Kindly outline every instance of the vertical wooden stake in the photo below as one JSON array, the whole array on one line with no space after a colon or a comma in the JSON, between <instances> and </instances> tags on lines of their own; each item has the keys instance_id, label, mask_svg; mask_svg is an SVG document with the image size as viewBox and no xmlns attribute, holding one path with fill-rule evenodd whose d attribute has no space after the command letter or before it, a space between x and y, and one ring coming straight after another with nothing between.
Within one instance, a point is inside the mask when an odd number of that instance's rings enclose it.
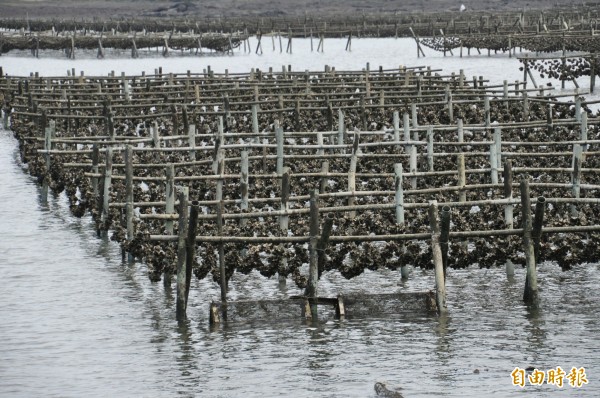
<instances>
[{"instance_id":1,"label":"vertical wooden stake","mask_svg":"<svg viewBox=\"0 0 600 398\"><path fill-rule=\"evenodd\" d=\"M459 202L466 202L466 193L465 189L466 183L465 158L464 154L460 153L457 157L458 169L458 187L460 188L459 193Z\"/></svg>"},{"instance_id":2,"label":"vertical wooden stake","mask_svg":"<svg viewBox=\"0 0 600 398\"><path fill-rule=\"evenodd\" d=\"M434 148L433 141L434 137L433 135L434 129L433 131L433 126L429 126L427 132L427 150L428 170L430 171L434 171Z\"/></svg>"},{"instance_id":3,"label":"vertical wooden stake","mask_svg":"<svg viewBox=\"0 0 600 398\"><path fill-rule=\"evenodd\" d=\"M133 187L133 149L131 145L127 145L125 152L125 162L126 170L125 168L126 180L126 224L127 234L126 238L128 242L132 241L134 236L133 217L133 204L134 200ZM130 252L127 257L129 262L133 261L133 257Z\"/></svg>"},{"instance_id":4,"label":"vertical wooden stake","mask_svg":"<svg viewBox=\"0 0 600 398\"><path fill-rule=\"evenodd\" d=\"M309 255L309 271L308 284L306 290L305 295L311 298L316 298L318 294L318 260L317 245L319 236L319 220L318 191L312 189L310 199L310 232ZM313 321L317 319L317 307L316 303L311 303L311 312Z\"/></svg>"},{"instance_id":5,"label":"vertical wooden stake","mask_svg":"<svg viewBox=\"0 0 600 398\"><path fill-rule=\"evenodd\" d=\"M411 104L412 122L413 128L417 128L419 126L417 118L418 114L417 111L417 107L415 103L413 103Z\"/></svg>"},{"instance_id":6,"label":"vertical wooden stake","mask_svg":"<svg viewBox=\"0 0 600 398\"><path fill-rule=\"evenodd\" d=\"M276 126L275 130L277 149L277 153L276 174L281 175L283 171L284 157L284 133L282 127Z\"/></svg>"},{"instance_id":7,"label":"vertical wooden stake","mask_svg":"<svg viewBox=\"0 0 600 398\"><path fill-rule=\"evenodd\" d=\"M258 137L259 132L258 115L258 105L254 104L253 106L252 104L252 131L256 138L257 137Z\"/></svg>"},{"instance_id":8,"label":"vertical wooden stake","mask_svg":"<svg viewBox=\"0 0 600 398\"><path fill-rule=\"evenodd\" d=\"M395 199L396 221L397 224L404 224L404 207L403 184L403 171L401 163L396 163L394 166L395 177L394 181L395 189Z\"/></svg>"},{"instance_id":9,"label":"vertical wooden stake","mask_svg":"<svg viewBox=\"0 0 600 398\"><path fill-rule=\"evenodd\" d=\"M343 145L344 143L345 127L344 114L340 108L338 111L338 134L337 145ZM345 153L345 150L342 148L340 149L341 153Z\"/></svg>"},{"instance_id":10,"label":"vertical wooden stake","mask_svg":"<svg viewBox=\"0 0 600 398\"><path fill-rule=\"evenodd\" d=\"M417 177L413 174L417 173L417 145L412 144L414 145L410 145L409 173L410 172L411 174L411 186L412 190L417 189ZM416 130L415 133L417 133Z\"/></svg>"},{"instance_id":11,"label":"vertical wooden stake","mask_svg":"<svg viewBox=\"0 0 600 398\"><path fill-rule=\"evenodd\" d=\"M449 206L443 206L442 209L440 221L440 242L442 254L444 277L445 281L446 276L448 261L449 235L450 224L451 218L451 210Z\"/></svg>"},{"instance_id":12,"label":"vertical wooden stake","mask_svg":"<svg viewBox=\"0 0 600 398\"><path fill-rule=\"evenodd\" d=\"M353 206L355 203L355 198L354 193L356 189L356 171L358 159L358 144L360 136L357 131L354 135L353 151L351 158L349 171L348 176L348 191L352 193L352 195L348 197L348 206ZM355 218L356 214L356 210L350 210L347 216L351 219Z\"/></svg>"},{"instance_id":13,"label":"vertical wooden stake","mask_svg":"<svg viewBox=\"0 0 600 398\"><path fill-rule=\"evenodd\" d=\"M248 150L241 150L241 180L240 184L241 192L241 202L240 209L245 212L248 208L249 200L248 202L249 179L249 165ZM243 226L247 223L247 219L243 218L240 221L240 225Z\"/></svg>"},{"instance_id":14,"label":"vertical wooden stake","mask_svg":"<svg viewBox=\"0 0 600 398\"><path fill-rule=\"evenodd\" d=\"M109 146L106 151L106 160L104 177L103 194L103 205L102 218L101 218L105 228L103 232L106 237L107 231L107 225L109 217L109 208L110 192L112 173L112 168L113 148Z\"/></svg>"},{"instance_id":15,"label":"vertical wooden stake","mask_svg":"<svg viewBox=\"0 0 600 398\"><path fill-rule=\"evenodd\" d=\"M573 170L572 175L572 188L573 196L577 199L579 199L580 195L581 167L582 163L583 151L582 145L578 144L573 144L573 157L572 166ZM579 217L578 216L577 204L571 204L571 217L575 218Z\"/></svg>"},{"instance_id":16,"label":"vertical wooden stake","mask_svg":"<svg viewBox=\"0 0 600 398\"><path fill-rule=\"evenodd\" d=\"M196 159L196 150L195 152L196 144L196 128L194 124L190 124L188 128L188 144L190 148L189 154L190 158L190 161L195 161Z\"/></svg>"},{"instance_id":17,"label":"vertical wooden stake","mask_svg":"<svg viewBox=\"0 0 600 398\"><path fill-rule=\"evenodd\" d=\"M94 174L98 174L99 170L99 149L97 144L94 144L92 150L92 167L91 172ZM92 189L94 201L95 205L99 194L98 177L92 177L91 181L92 183Z\"/></svg>"},{"instance_id":18,"label":"vertical wooden stake","mask_svg":"<svg viewBox=\"0 0 600 398\"><path fill-rule=\"evenodd\" d=\"M533 222L532 231L532 238L534 246L534 252L536 264L540 262L540 243L542 231L544 217L545 207L545 197L541 196L537 198L535 210L535 214Z\"/></svg>"},{"instance_id":19,"label":"vertical wooden stake","mask_svg":"<svg viewBox=\"0 0 600 398\"><path fill-rule=\"evenodd\" d=\"M324 193L327 192L328 182L327 174L329 171L329 162L327 161L323 161L322 163L321 172L322 176L320 180L320 193Z\"/></svg>"},{"instance_id":20,"label":"vertical wooden stake","mask_svg":"<svg viewBox=\"0 0 600 398\"><path fill-rule=\"evenodd\" d=\"M221 293L221 302L225 305L227 301L227 279L225 263L224 254L224 247L223 243L219 243L219 248L218 246L219 254L220 283ZM223 236L223 203L221 200L217 205L217 233L219 237Z\"/></svg>"},{"instance_id":21,"label":"vertical wooden stake","mask_svg":"<svg viewBox=\"0 0 600 398\"><path fill-rule=\"evenodd\" d=\"M178 238L177 253L177 290L176 313L176 317L178 321L184 320L186 317L186 273L187 253L186 240L188 237L188 188L186 187L178 192L179 206ZM166 279L167 272L165 272L165 277Z\"/></svg>"},{"instance_id":22,"label":"vertical wooden stake","mask_svg":"<svg viewBox=\"0 0 600 398\"><path fill-rule=\"evenodd\" d=\"M508 200L512 199L512 186L513 180L512 163L510 159L506 159L504 163L504 197ZM507 229L513 229L514 225L513 216L513 207L514 207L511 203L507 203L504 208L505 214L505 225Z\"/></svg>"},{"instance_id":23,"label":"vertical wooden stake","mask_svg":"<svg viewBox=\"0 0 600 398\"><path fill-rule=\"evenodd\" d=\"M523 249L525 253L527 272L523 299L526 304L536 304L538 299L537 294L537 281L536 264L534 248L532 236L532 224L531 209L528 177L524 176L521 180L520 186L523 223Z\"/></svg>"},{"instance_id":24,"label":"vertical wooden stake","mask_svg":"<svg viewBox=\"0 0 600 398\"><path fill-rule=\"evenodd\" d=\"M186 244L186 256L185 279L185 308L187 308L188 301L191 282L191 278L193 269L194 261L196 257L196 238L199 210L198 201L192 201L190 207L188 233Z\"/></svg>"},{"instance_id":25,"label":"vertical wooden stake","mask_svg":"<svg viewBox=\"0 0 600 398\"><path fill-rule=\"evenodd\" d=\"M166 201L165 214L173 214L175 210L175 185L174 180L175 170L174 165L171 163L166 165L165 173L166 177L166 185L165 189L166 195ZM167 220L165 223L165 231L167 235L173 235L173 221Z\"/></svg>"},{"instance_id":26,"label":"vertical wooden stake","mask_svg":"<svg viewBox=\"0 0 600 398\"><path fill-rule=\"evenodd\" d=\"M438 309L438 314L443 314L447 312L446 301L446 297L443 262L443 258L440 240L440 228L438 222L438 216L437 201L431 201L429 208L429 220L432 231L432 251L435 270L436 302Z\"/></svg>"}]
</instances>

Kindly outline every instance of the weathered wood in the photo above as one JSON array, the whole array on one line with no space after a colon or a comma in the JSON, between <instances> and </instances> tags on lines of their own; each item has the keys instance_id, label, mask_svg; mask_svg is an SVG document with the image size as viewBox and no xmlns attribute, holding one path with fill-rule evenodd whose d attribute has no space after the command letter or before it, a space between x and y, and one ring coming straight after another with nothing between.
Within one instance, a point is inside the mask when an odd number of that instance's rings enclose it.
<instances>
[{"instance_id":1,"label":"weathered wood","mask_svg":"<svg viewBox=\"0 0 600 398\"><path fill-rule=\"evenodd\" d=\"M308 297L316 297L318 294L318 256L317 247L319 236L319 216L318 191L312 190L311 192L310 205L309 232L310 236L309 245L309 271L308 282L305 294ZM317 319L317 305L311 305L311 309L312 319Z\"/></svg>"},{"instance_id":2,"label":"weathered wood","mask_svg":"<svg viewBox=\"0 0 600 398\"><path fill-rule=\"evenodd\" d=\"M197 201L192 201L190 205L188 232L186 243L186 254L185 277L185 309L187 309L187 304L188 302L193 268L196 256L196 240L199 208Z\"/></svg>"},{"instance_id":3,"label":"weathered wood","mask_svg":"<svg viewBox=\"0 0 600 398\"><path fill-rule=\"evenodd\" d=\"M227 293L228 287L226 271L225 259L224 248L223 243L219 243L218 249L219 255L220 284L221 298L221 302L226 303L227 301ZM221 200L217 206L217 232L218 236L223 236L223 204ZM225 314L223 318L226 318Z\"/></svg>"},{"instance_id":4,"label":"weathered wood","mask_svg":"<svg viewBox=\"0 0 600 398\"><path fill-rule=\"evenodd\" d=\"M245 212L248 208L249 202L249 195L248 197L249 189L249 166L248 151L244 149L241 153L241 174L240 178L241 200L240 209ZM240 219L240 225L244 226L246 222L246 219Z\"/></svg>"},{"instance_id":5,"label":"weathered wood","mask_svg":"<svg viewBox=\"0 0 600 398\"><path fill-rule=\"evenodd\" d=\"M171 163L166 165L165 171L166 179L165 191L166 199L165 213L170 214L174 213L175 205L175 183L174 179L175 175L175 170L174 165ZM173 221L165 221L165 230L168 235L173 233Z\"/></svg>"},{"instance_id":6,"label":"weathered wood","mask_svg":"<svg viewBox=\"0 0 600 398\"><path fill-rule=\"evenodd\" d=\"M504 170L503 174L504 182L503 180L504 188L504 196L507 200L512 198L513 172L512 169L512 162L510 159L506 159L504 163ZM506 228L511 229L514 227L513 214L514 205L509 203L504 206L505 222Z\"/></svg>"},{"instance_id":7,"label":"weathered wood","mask_svg":"<svg viewBox=\"0 0 600 398\"><path fill-rule=\"evenodd\" d=\"M577 200L580 196L580 192L581 172L581 168L583 157L583 149L582 145L578 144L573 144L572 177L572 191L573 195ZM571 204L571 217L575 218L578 217L578 212L576 204Z\"/></svg>"},{"instance_id":8,"label":"weathered wood","mask_svg":"<svg viewBox=\"0 0 600 398\"><path fill-rule=\"evenodd\" d=\"M545 197L541 196L537 198L533 222L532 227L532 238L534 246L534 252L536 264L540 262L540 242L542 231L544 217L545 207Z\"/></svg>"},{"instance_id":9,"label":"weathered wood","mask_svg":"<svg viewBox=\"0 0 600 398\"><path fill-rule=\"evenodd\" d=\"M188 238L188 197L189 193L187 187L182 189L178 192L179 210L178 236L177 251L177 289L176 312L176 317L178 321L186 319L186 301L187 249L186 241Z\"/></svg>"},{"instance_id":10,"label":"weathered wood","mask_svg":"<svg viewBox=\"0 0 600 398\"><path fill-rule=\"evenodd\" d=\"M134 236L133 215L133 205L134 201L133 184L133 151L131 145L127 145L125 153L125 162L126 166L125 170L126 178L126 189L125 187L126 195L125 201L126 203L126 228L127 232L126 237L127 242L131 242ZM128 262L134 260L130 252L127 257L128 257Z\"/></svg>"},{"instance_id":11,"label":"weathered wood","mask_svg":"<svg viewBox=\"0 0 600 398\"><path fill-rule=\"evenodd\" d=\"M401 163L396 163L394 166L395 177L394 181L395 191L395 200L396 224L404 224L404 206L403 183L403 172Z\"/></svg>"},{"instance_id":12,"label":"weathered wood","mask_svg":"<svg viewBox=\"0 0 600 398\"><path fill-rule=\"evenodd\" d=\"M520 185L521 202L523 223L523 248L525 255L526 265L527 269L525 287L523 299L526 304L533 305L537 304L538 298L537 277L534 247L532 236L532 225L531 208L528 177L524 176L521 180Z\"/></svg>"},{"instance_id":13,"label":"weathered wood","mask_svg":"<svg viewBox=\"0 0 600 398\"><path fill-rule=\"evenodd\" d=\"M322 230L319 239L317 243L317 251L318 273L318 279L324 271L327 256L325 254L325 250L328 244L330 235L332 231L334 218L336 216L332 213L328 213L324 220Z\"/></svg>"},{"instance_id":14,"label":"weathered wood","mask_svg":"<svg viewBox=\"0 0 600 398\"><path fill-rule=\"evenodd\" d=\"M432 232L431 237L433 259L435 270L436 302L439 314L441 315L447 312L446 301L446 295L444 274L443 259L442 251L440 241L440 227L438 223L438 216L437 201L431 201L429 207L429 221Z\"/></svg>"},{"instance_id":15,"label":"weathered wood","mask_svg":"<svg viewBox=\"0 0 600 398\"><path fill-rule=\"evenodd\" d=\"M112 170L113 154L113 150L110 146L105 153L106 159L104 175L103 192L103 208L101 220L104 225L104 230L103 232L106 236L108 232L109 213L110 191L111 186Z\"/></svg>"}]
</instances>

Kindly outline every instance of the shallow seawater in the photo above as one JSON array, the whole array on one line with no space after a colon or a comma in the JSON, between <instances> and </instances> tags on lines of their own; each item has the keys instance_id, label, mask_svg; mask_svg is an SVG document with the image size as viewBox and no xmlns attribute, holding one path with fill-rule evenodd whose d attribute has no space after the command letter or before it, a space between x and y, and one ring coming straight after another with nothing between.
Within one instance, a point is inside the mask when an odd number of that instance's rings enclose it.
<instances>
[{"instance_id":1,"label":"shallow seawater","mask_svg":"<svg viewBox=\"0 0 600 398\"><path fill-rule=\"evenodd\" d=\"M4 277L0 297L0 396L13 397L197 396L202 397L375 397L373 383L384 380L401 388L405 397L443 396L450 397L513 396L600 396L600 291L600 264L583 264L566 273L550 262L539 266L540 309L531 309L522 304L525 271L517 268L514 279L508 280L503 269L450 270L447 278L448 317L421 315L319 322L243 323L212 329L208 326L208 303L219 298L218 286L210 280L193 281L187 322L178 325L175 319L175 289L148 281L143 263L123 264L116 244L96 237L89 217L77 219L70 215L64 194L42 203L39 188L18 160L17 143L9 131L0 130L0 271ZM294 55L279 54L263 43L265 54L225 56L95 60L91 55L75 60L43 58L36 60L23 55L0 57L5 72L15 76L34 70L50 75L65 74L71 67L93 74L153 72L160 64L165 72L199 72L209 64L217 71L244 72L253 67L268 68L291 64L294 70L322 69L325 63L341 69L363 68L369 61L372 68L405 65L431 65L449 72L464 68L466 76L482 75L498 82L522 78L517 62L504 56L443 57L426 49L427 58L417 60L415 44L409 40L354 40L351 56L344 52L345 40L327 39L324 54L311 53L309 40L294 41ZM368 272L348 282L336 272L323 275L319 293L333 296L341 292L411 292L433 289L434 273L416 269L405 283L395 271ZM561 390L553 385L513 387L510 372L516 367L546 369L584 367L589 383L578 390L566 384ZM282 289L276 280L253 274L233 276L230 299L284 298L301 292L290 282Z\"/></svg>"}]
</instances>

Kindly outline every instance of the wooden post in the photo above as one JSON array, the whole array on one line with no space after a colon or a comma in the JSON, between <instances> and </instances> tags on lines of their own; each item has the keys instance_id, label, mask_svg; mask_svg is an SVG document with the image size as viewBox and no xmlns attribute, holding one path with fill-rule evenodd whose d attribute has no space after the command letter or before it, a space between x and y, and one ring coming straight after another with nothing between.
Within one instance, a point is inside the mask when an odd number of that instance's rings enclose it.
<instances>
[{"instance_id":1,"label":"wooden post","mask_svg":"<svg viewBox=\"0 0 600 398\"><path fill-rule=\"evenodd\" d=\"M417 189L417 177L413 174L417 172L417 145L410 145L409 173L410 172L412 174L411 179L411 186L412 190ZM417 130L414 134L418 134Z\"/></svg>"},{"instance_id":2,"label":"wooden post","mask_svg":"<svg viewBox=\"0 0 600 398\"><path fill-rule=\"evenodd\" d=\"M579 199L580 195L581 167L582 163L582 158L583 150L582 145L578 144L573 144L573 157L572 166L573 170L572 175L572 190L573 196L577 199ZM578 216L577 204L571 204L571 217L575 218L579 217Z\"/></svg>"},{"instance_id":3,"label":"wooden post","mask_svg":"<svg viewBox=\"0 0 600 398\"><path fill-rule=\"evenodd\" d=\"M466 193L465 189L466 183L465 160L465 157L463 153L459 153L457 157L458 169L458 177L459 197L459 202L466 202Z\"/></svg>"},{"instance_id":4,"label":"wooden post","mask_svg":"<svg viewBox=\"0 0 600 398\"><path fill-rule=\"evenodd\" d=\"M489 128L491 123L490 116L490 100L488 95L485 95L484 98L484 105L485 121L485 125Z\"/></svg>"},{"instance_id":5,"label":"wooden post","mask_svg":"<svg viewBox=\"0 0 600 398\"><path fill-rule=\"evenodd\" d=\"M190 148L189 154L190 160L190 161L194 161L197 159L196 156L196 150L195 152L196 144L196 128L194 124L190 124L188 128L188 144Z\"/></svg>"},{"instance_id":6,"label":"wooden post","mask_svg":"<svg viewBox=\"0 0 600 398\"><path fill-rule=\"evenodd\" d=\"M155 123L150 127L152 134L153 144L154 148L159 148L161 147L160 134L157 122L153 122Z\"/></svg>"},{"instance_id":7,"label":"wooden post","mask_svg":"<svg viewBox=\"0 0 600 398\"><path fill-rule=\"evenodd\" d=\"M438 308L438 312L440 315L447 312L446 301L446 297L443 262L443 258L440 240L440 228L438 222L438 214L437 201L430 201L429 212L429 220L432 233L432 251L435 270L436 302Z\"/></svg>"},{"instance_id":8,"label":"wooden post","mask_svg":"<svg viewBox=\"0 0 600 398\"><path fill-rule=\"evenodd\" d=\"M444 279L445 281L448 262L449 234L450 225L451 217L451 210L449 206L443 206L442 209L440 221L440 225L441 229L440 234L440 243L442 254L442 259L444 275Z\"/></svg>"},{"instance_id":9,"label":"wooden post","mask_svg":"<svg viewBox=\"0 0 600 398\"><path fill-rule=\"evenodd\" d=\"M319 231L319 221L318 190L312 190L310 194L310 231L309 254L309 272L308 283L305 294L307 296L313 298L317 297L318 293L318 258L317 247ZM317 320L317 307L316 303L311 303L311 314L313 320Z\"/></svg>"},{"instance_id":10,"label":"wooden post","mask_svg":"<svg viewBox=\"0 0 600 398\"><path fill-rule=\"evenodd\" d=\"M491 176L491 180L492 184L498 184L498 170L497 153L496 144L494 143L490 145L490 157L489 155L490 162Z\"/></svg>"},{"instance_id":11,"label":"wooden post","mask_svg":"<svg viewBox=\"0 0 600 398\"><path fill-rule=\"evenodd\" d=\"M348 197L348 206L353 206L355 203L355 198L354 194L356 187L355 177L358 159L358 152L359 150L358 145L360 136L358 132L355 132L354 137L353 150L351 158L349 171L348 176L348 191L353 194ZM356 210L351 210L348 214L348 218L354 219L356 215Z\"/></svg>"},{"instance_id":12,"label":"wooden post","mask_svg":"<svg viewBox=\"0 0 600 398\"><path fill-rule=\"evenodd\" d=\"M324 193L327 191L328 183L328 179L326 176L329 171L329 162L327 161L323 161L322 164L321 170L321 174L323 175L320 180L320 193Z\"/></svg>"},{"instance_id":13,"label":"wooden post","mask_svg":"<svg viewBox=\"0 0 600 398\"><path fill-rule=\"evenodd\" d=\"M290 171L289 167L285 167L282 169L281 180L281 194L280 211L287 211L289 208L290 184ZM279 218L279 225L282 236L288 236L289 220L289 216L285 215L281 215ZM286 281L285 277L279 274L279 281L280 285L285 285ZM287 258L282 258L283 264L281 265L285 268L287 265Z\"/></svg>"},{"instance_id":14,"label":"wooden post","mask_svg":"<svg viewBox=\"0 0 600 398\"><path fill-rule=\"evenodd\" d=\"M223 243L219 243L219 261L220 277L221 299L222 303L226 305L227 299L227 283L225 263L224 254L224 247ZM221 200L217 205L217 232L218 236L223 236L223 203Z\"/></svg>"},{"instance_id":15,"label":"wooden post","mask_svg":"<svg viewBox=\"0 0 600 398\"><path fill-rule=\"evenodd\" d=\"M47 153L43 156L45 157L46 175L44 176L42 190L42 202L46 203L48 194L50 173L51 165L51 153ZM45 126L46 113L43 110L42 114L44 133L45 134L44 149L48 151L52 150L53 125ZM51 123L55 123L52 120Z\"/></svg>"},{"instance_id":16,"label":"wooden post","mask_svg":"<svg viewBox=\"0 0 600 398\"><path fill-rule=\"evenodd\" d=\"M596 64L596 57L595 52L591 52L592 55L590 59L590 93L594 94L595 88L596 72L595 68Z\"/></svg>"},{"instance_id":17,"label":"wooden post","mask_svg":"<svg viewBox=\"0 0 600 398\"><path fill-rule=\"evenodd\" d=\"M448 93L448 97L447 101L448 113L451 124L454 120L453 105L453 99L452 92L449 91Z\"/></svg>"},{"instance_id":18,"label":"wooden post","mask_svg":"<svg viewBox=\"0 0 600 398\"><path fill-rule=\"evenodd\" d=\"M277 148L277 153L276 174L281 175L283 171L284 158L284 135L283 128L278 126L278 123L276 123L275 131Z\"/></svg>"},{"instance_id":19,"label":"wooden post","mask_svg":"<svg viewBox=\"0 0 600 398\"><path fill-rule=\"evenodd\" d=\"M334 213L327 213L327 215L325 218L322 229L321 234L317 243L317 251L318 273L318 279L319 279L324 270L326 261L325 249L326 249L329 239L332 230L334 218Z\"/></svg>"},{"instance_id":20,"label":"wooden post","mask_svg":"<svg viewBox=\"0 0 600 398\"><path fill-rule=\"evenodd\" d=\"M103 222L105 229L108 222L109 214L109 208L110 192L112 173L112 166L113 148L109 146L106 151L106 160L104 176L103 195L103 207L101 220ZM107 228L103 232L106 237L107 232Z\"/></svg>"},{"instance_id":21,"label":"wooden post","mask_svg":"<svg viewBox=\"0 0 600 398\"><path fill-rule=\"evenodd\" d=\"M249 182L249 165L248 150L245 149L241 151L241 180L240 184L241 194L241 201L240 210L244 211L248 210L248 206L249 202L248 198ZM242 227L246 224L247 219L243 218L239 220Z\"/></svg>"},{"instance_id":22,"label":"wooden post","mask_svg":"<svg viewBox=\"0 0 600 398\"><path fill-rule=\"evenodd\" d=\"M396 163L394 166L395 177L394 181L395 189L395 200L396 222L398 224L404 224L404 206L403 183L403 172L401 163Z\"/></svg>"},{"instance_id":23,"label":"wooden post","mask_svg":"<svg viewBox=\"0 0 600 398\"><path fill-rule=\"evenodd\" d=\"M495 148L496 156L496 162L495 166L497 170L501 168L502 166L502 152L501 154L502 143L501 128L497 126L494 130L493 136Z\"/></svg>"},{"instance_id":24,"label":"wooden post","mask_svg":"<svg viewBox=\"0 0 600 398\"><path fill-rule=\"evenodd\" d=\"M413 128L417 128L419 126L417 117L418 115L417 111L417 107L415 103L412 103L411 106L412 118L412 122Z\"/></svg>"},{"instance_id":25,"label":"wooden post","mask_svg":"<svg viewBox=\"0 0 600 398\"><path fill-rule=\"evenodd\" d=\"M393 114L393 120L394 138L394 142L398 142L400 141L399 124L399 113L398 111L394 111Z\"/></svg>"},{"instance_id":26,"label":"wooden post","mask_svg":"<svg viewBox=\"0 0 600 398\"><path fill-rule=\"evenodd\" d=\"M428 170L430 171L434 171L434 155L433 157L434 152L433 137L434 139L433 132L434 134L433 126L429 126L427 132L427 150Z\"/></svg>"},{"instance_id":27,"label":"wooden post","mask_svg":"<svg viewBox=\"0 0 600 398\"><path fill-rule=\"evenodd\" d=\"M165 174L166 178L166 183L165 192L166 196L165 201L166 199L165 214L173 214L175 211L175 185L174 181L175 169L173 163L166 164ZM173 221L167 220L165 223L165 232L168 236L173 234Z\"/></svg>"},{"instance_id":28,"label":"wooden post","mask_svg":"<svg viewBox=\"0 0 600 398\"><path fill-rule=\"evenodd\" d=\"M587 141L588 139L588 116L587 112L583 112L581 116L580 135L580 140L583 141ZM588 146L588 144L582 144L582 151L586 153ZM585 160L585 155L583 155L582 160Z\"/></svg>"},{"instance_id":29,"label":"wooden post","mask_svg":"<svg viewBox=\"0 0 600 398\"><path fill-rule=\"evenodd\" d=\"M527 270L524 294L523 299L526 304L537 304L537 285L536 264L534 248L532 236L532 224L531 209L528 177L524 176L521 180L520 186L523 223L523 248L525 255Z\"/></svg>"},{"instance_id":30,"label":"wooden post","mask_svg":"<svg viewBox=\"0 0 600 398\"><path fill-rule=\"evenodd\" d=\"M92 167L91 172L94 174L98 174L99 170L99 149L97 144L94 144L92 150ZM94 203L98 203L96 201L98 197L99 193L98 181L98 177L92 177L91 180L92 184L92 188Z\"/></svg>"},{"instance_id":31,"label":"wooden post","mask_svg":"<svg viewBox=\"0 0 600 398\"><path fill-rule=\"evenodd\" d=\"M410 141L410 122L409 115L406 111L403 115L403 124L404 140L406 141ZM407 145L406 149L408 150L409 147Z\"/></svg>"},{"instance_id":32,"label":"wooden post","mask_svg":"<svg viewBox=\"0 0 600 398\"><path fill-rule=\"evenodd\" d=\"M186 256L185 279L185 308L187 308L189 293L194 262L196 255L196 238L198 219L199 208L198 207L198 201L192 201L190 206L188 234L186 244Z\"/></svg>"},{"instance_id":33,"label":"wooden post","mask_svg":"<svg viewBox=\"0 0 600 398\"><path fill-rule=\"evenodd\" d=\"M537 198L535 210L535 214L533 222L532 231L532 238L534 246L534 252L536 264L540 262L540 242L542 230L545 208L545 197L541 196Z\"/></svg>"},{"instance_id":34,"label":"wooden post","mask_svg":"<svg viewBox=\"0 0 600 398\"><path fill-rule=\"evenodd\" d=\"M134 200L133 185L133 149L131 145L126 145L125 155L126 193L126 221L127 237L126 235L127 242L131 242L134 236L133 217L133 204ZM127 257L129 262L133 261L133 257L130 252Z\"/></svg>"},{"instance_id":35,"label":"wooden post","mask_svg":"<svg viewBox=\"0 0 600 398\"><path fill-rule=\"evenodd\" d=\"M527 92L524 87L523 96L523 121L528 121L529 119L529 104Z\"/></svg>"},{"instance_id":36,"label":"wooden post","mask_svg":"<svg viewBox=\"0 0 600 398\"><path fill-rule=\"evenodd\" d=\"M258 114L258 105L253 103L252 108L252 131L256 138L257 137L259 133Z\"/></svg>"},{"instance_id":37,"label":"wooden post","mask_svg":"<svg viewBox=\"0 0 600 398\"><path fill-rule=\"evenodd\" d=\"M512 199L512 184L513 180L512 163L510 159L506 159L504 163L504 197L508 200ZM507 203L504 208L505 214L505 225L507 229L513 229L514 225L513 216L513 206L511 203Z\"/></svg>"},{"instance_id":38,"label":"wooden post","mask_svg":"<svg viewBox=\"0 0 600 398\"><path fill-rule=\"evenodd\" d=\"M186 239L188 235L188 188L186 187L178 192L179 206L178 239L177 252L177 290L176 313L176 319L179 321L186 319L186 294L187 254ZM165 277L166 279L167 272L165 272Z\"/></svg>"},{"instance_id":39,"label":"wooden post","mask_svg":"<svg viewBox=\"0 0 600 398\"><path fill-rule=\"evenodd\" d=\"M338 134L337 145L343 145L344 143L345 125L344 116L345 118L343 111L340 109L338 109ZM344 149L340 149L344 154Z\"/></svg>"}]
</instances>

